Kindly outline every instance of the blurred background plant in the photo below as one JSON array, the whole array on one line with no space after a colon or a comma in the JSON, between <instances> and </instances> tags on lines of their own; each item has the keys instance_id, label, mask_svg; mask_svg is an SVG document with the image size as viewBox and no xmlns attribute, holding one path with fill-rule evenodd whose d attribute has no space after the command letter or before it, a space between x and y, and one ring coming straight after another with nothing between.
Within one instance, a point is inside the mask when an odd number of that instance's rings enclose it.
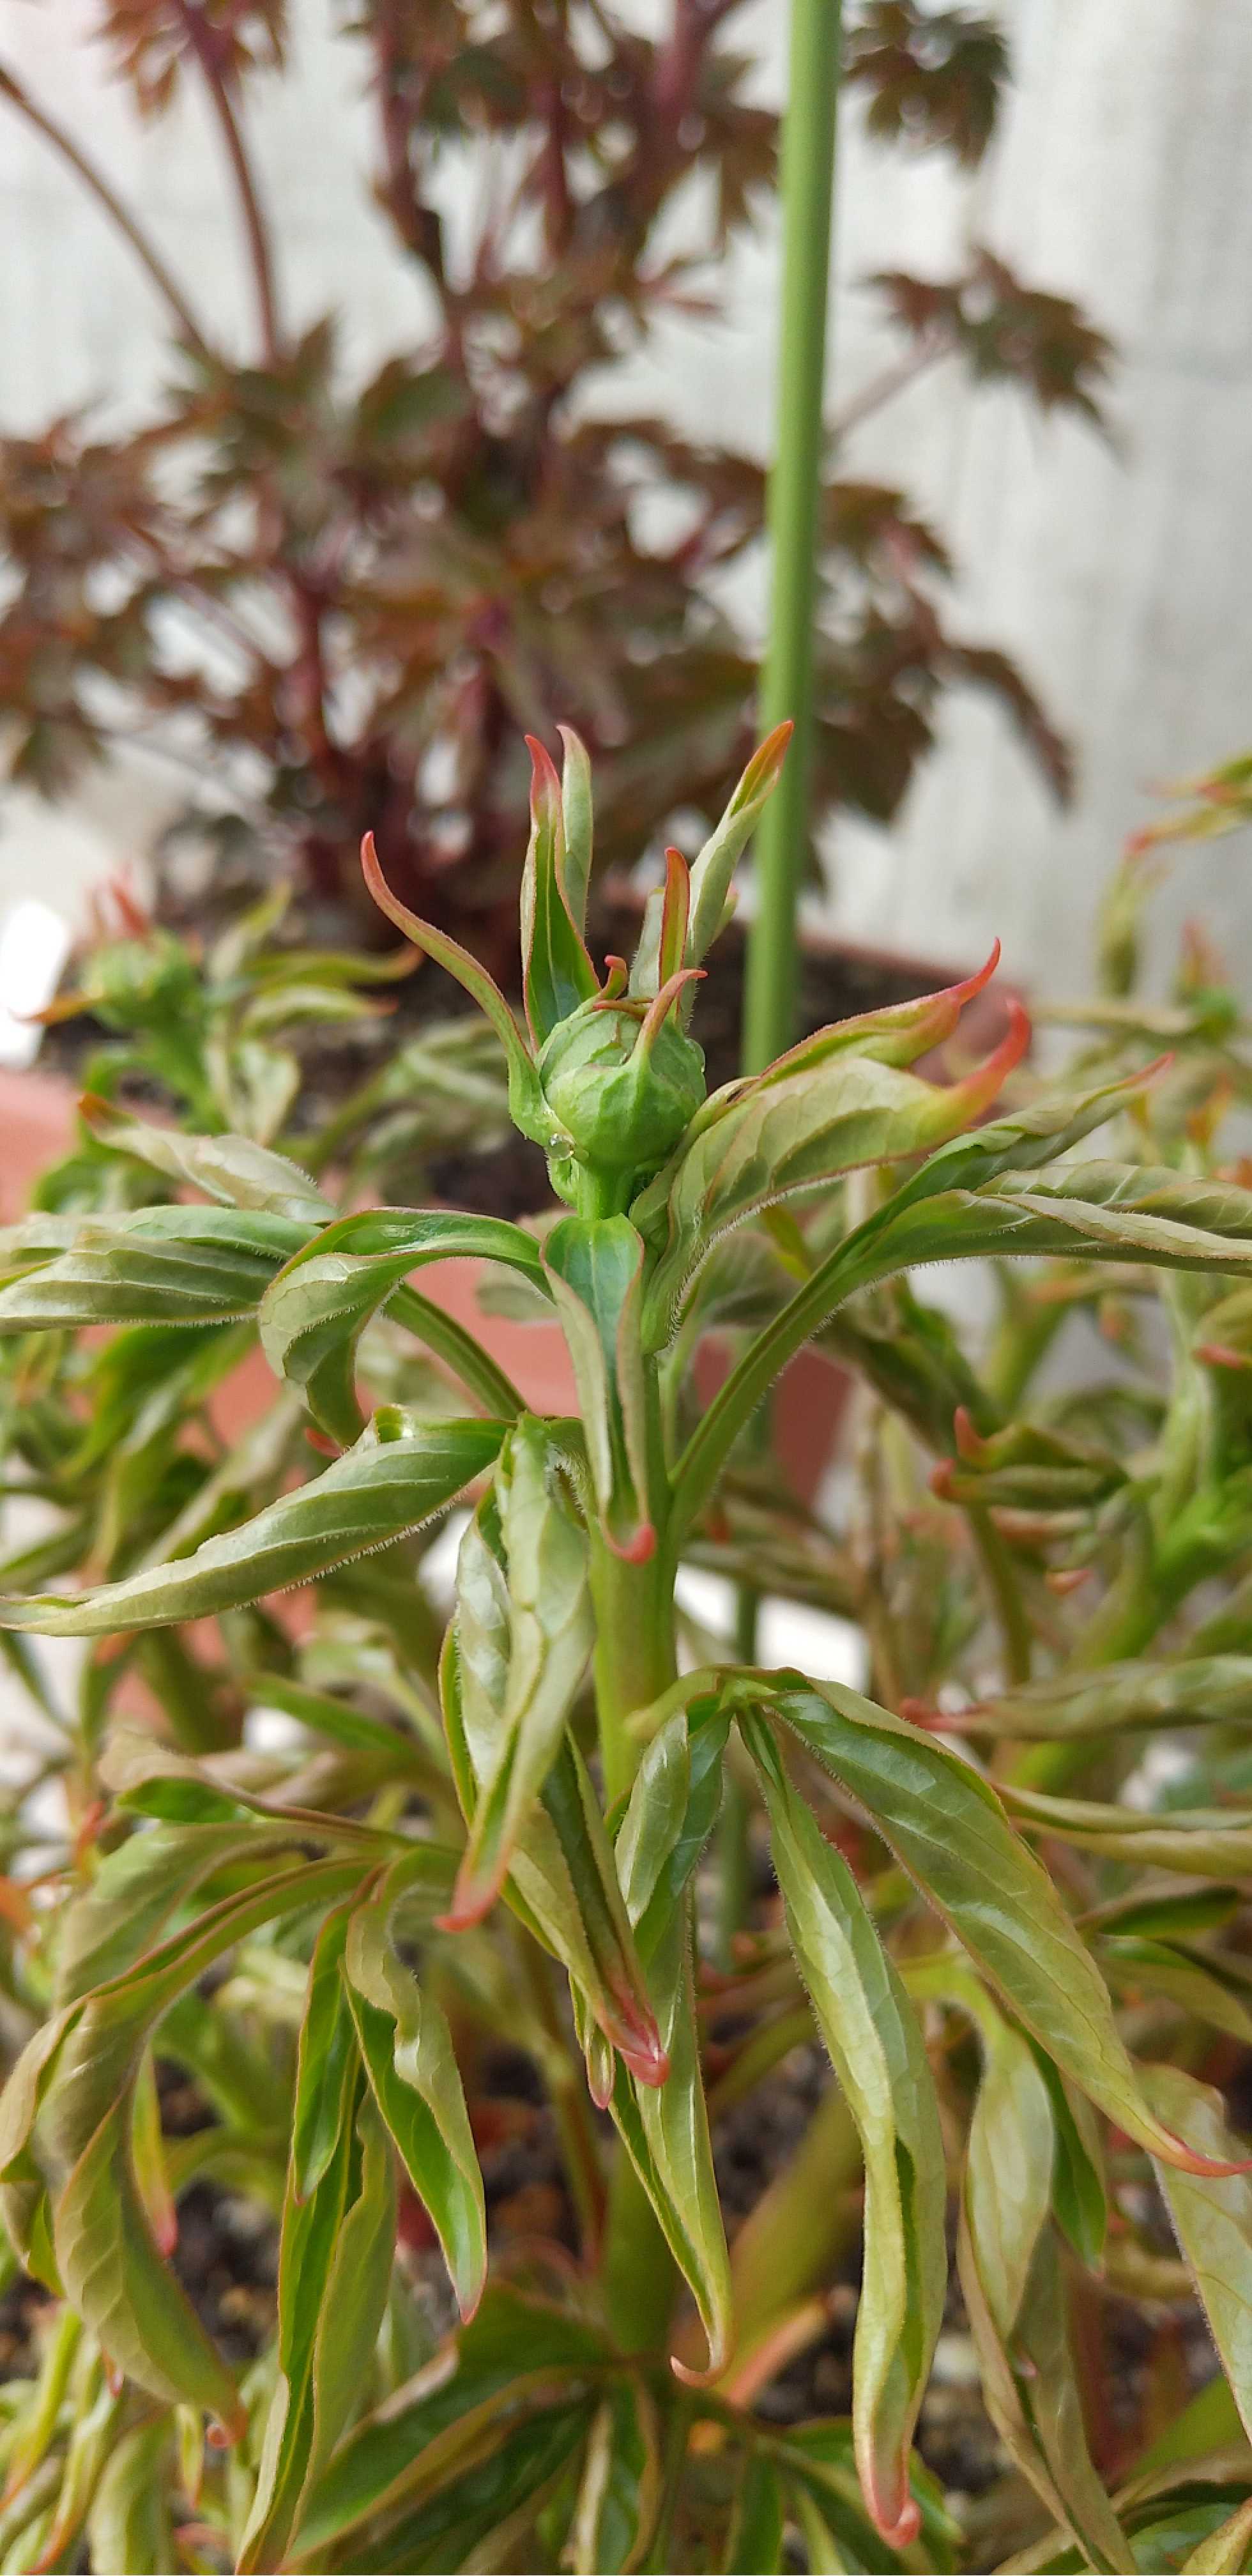
<instances>
[{"instance_id":1,"label":"blurred background plant","mask_svg":"<svg viewBox=\"0 0 1252 2576\"><path fill-rule=\"evenodd\" d=\"M12 575L0 627L0 707L10 776L55 797L118 745L144 748L187 779L187 809L164 836L190 867L200 909L290 875L323 931L358 904L354 851L371 828L399 889L511 972L511 920L526 798L519 734L575 722L597 759L599 863L626 864L719 812L749 744L758 670L736 598L761 537L763 472L731 443L696 445L653 417L614 413L614 372L663 318L716 312L720 265L774 187L775 116L753 101L752 59L734 45L737 0L673 0L655 34L589 0L449 0L438 8L370 0L342 26L343 81L368 85L376 135L371 184L424 317L412 340L364 383L343 365L334 313L296 330L283 308L282 221L249 135L249 108L266 82L299 80L282 0L118 0L101 11L98 36L145 117L160 118L188 83L201 84L214 112L252 286L254 342L242 357L219 345L198 316L195 277L173 279L157 244L50 102L4 72L3 101L61 155L140 259L171 323L166 393L141 422L118 432L78 412L0 446L0 533ZM876 284L901 341L899 358L843 400L824 497L813 826L841 807L889 823L930 744L945 691L990 691L1059 796L1069 784L1068 754L1020 668L994 644L952 631L943 599L951 565L943 539L899 488L839 475L838 435L948 357L983 383L1013 383L1034 409L1098 421L1110 346L1080 311L980 248L949 276L883 275ZM872 0L851 14L845 71L885 149L934 150L976 165L993 134L1009 63L1000 29L978 12Z\"/></svg>"}]
</instances>

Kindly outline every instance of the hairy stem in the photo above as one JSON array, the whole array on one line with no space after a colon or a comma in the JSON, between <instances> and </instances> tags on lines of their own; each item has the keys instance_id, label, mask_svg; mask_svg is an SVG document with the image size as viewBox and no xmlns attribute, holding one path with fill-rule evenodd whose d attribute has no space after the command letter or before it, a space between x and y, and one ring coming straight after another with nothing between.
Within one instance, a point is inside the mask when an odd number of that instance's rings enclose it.
<instances>
[{"instance_id":1,"label":"hairy stem","mask_svg":"<svg viewBox=\"0 0 1252 2576\"><path fill-rule=\"evenodd\" d=\"M677 1677L672 1567L662 1549L640 1565L617 1556L593 1527L591 1553L591 1588L596 1617L594 1677L605 1798L610 1805L629 1790L643 1748L630 1731L629 1719L670 1687Z\"/></svg>"}]
</instances>

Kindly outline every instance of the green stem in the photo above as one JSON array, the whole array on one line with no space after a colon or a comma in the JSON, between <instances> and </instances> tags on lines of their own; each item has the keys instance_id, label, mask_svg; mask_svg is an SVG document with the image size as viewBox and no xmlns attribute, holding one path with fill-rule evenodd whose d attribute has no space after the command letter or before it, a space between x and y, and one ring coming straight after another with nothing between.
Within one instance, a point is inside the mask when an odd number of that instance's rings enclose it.
<instances>
[{"instance_id":1,"label":"green stem","mask_svg":"<svg viewBox=\"0 0 1252 2576\"><path fill-rule=\"evenodd\" d=\"M790 716L796 729L778 787L765 810L756 838L758 909L749 939L745 1015L745 1068L760 1070L791 1043L796 995L796 906L808 837L813 713L813 654L818 562L828 288L841 11L840 0L792 0L788 100L783 128L780 177L783 231L777 445L769 489L768 525L773 561L771 614L760 701L760 723L765 733Z\"/></svg>"},{"instance_id":2,"label":"green stem","mask_svg":"<svg viewBox=\"0 0 1252 2576\"><path fill-rule=\"evenodd\" d=\"M630 1789L643 1747L629 1729L629 1719L671 1686L677 1678L672 1564L662 1547L641 1565L618 1556L592 1524L590 1576L596 1623L593 1669L605 1797L610 1806Z\"/></svg>"},{"instance_id":3,"label":"green stem","mask_svg":"<svg viewBox=\"0 0 1252 2576\"><path fill-rule=\"evenodd\" d=\"M1031 1680L1032 1632L1010 1552L987 1507L971 1506L968 1512L969 1525L995 1605L1003 1645L1006 1680L1013 1685Z\"/></svg>"},{"instance_id":4,"label":"green stem","mask_svg":"<svg viewBox=\"0 0 1252 2576\"><path fill-rule=\"evenodd\" d=\"M734 1941L746 1918L751 1890L750 1832L754 1803L748 1784L735 1771L729 1758L723 1765L722 1798L715 1839L716 1886L716 1963L724 1970L733 1965ZM752 1667L757 1662L758 1597L748 1586L742 1586L737 1595L734 1653L736 1664Z\"/></svg>"},{"instance_id":5,"label":"green stem","mask_svg":"<svg viewBox=\"0 0 1252 2576\"><path fill-rule=\"evenodd\" d=\"M403 1286L390 1301L390 1314L423 1342L444 1363L481 1404L489 1417L513 1420L525 1409L524 1398L510 1379L473 1335L444 1309L410 1286Z\"/></svg>"}]
</instances>

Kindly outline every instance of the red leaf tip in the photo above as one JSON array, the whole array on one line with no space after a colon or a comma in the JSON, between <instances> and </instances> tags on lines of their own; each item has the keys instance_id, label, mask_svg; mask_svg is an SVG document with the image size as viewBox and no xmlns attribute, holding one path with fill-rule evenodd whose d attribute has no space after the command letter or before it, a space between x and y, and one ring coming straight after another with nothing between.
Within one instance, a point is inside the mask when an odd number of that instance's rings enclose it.
<instances>
[{"instance_id":1,"label":"red leaf tip","mask_svg":"<svg viewBox=\"0 0 1252 2576\"><path fill-rule=\"evenodd\" d=\"M554 763L544 744L535 736L527 735L525 739L532 763L530 806L532 818L535 822L552 823L561 812L561 782Z\"/></svg>"}]
</instances>

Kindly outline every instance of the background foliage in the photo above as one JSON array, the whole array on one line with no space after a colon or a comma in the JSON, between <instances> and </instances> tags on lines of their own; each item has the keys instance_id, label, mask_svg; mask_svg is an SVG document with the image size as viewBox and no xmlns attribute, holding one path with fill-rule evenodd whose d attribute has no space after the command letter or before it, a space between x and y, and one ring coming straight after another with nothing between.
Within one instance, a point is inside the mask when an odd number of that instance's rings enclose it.
<instances>
[{"instance_id":1,"label":"background foliage","mask_svg":"<svg viewBox=\"0 0 1252 2576\"><path fill-rule=\"evenodd\" d=\"M119 743L150 750L188 780L188 813L246 875L294 870L301 884L355 902L353 851L371 828L401 890L436 919L462 918L504 972L527 790L518 737L574 721L597 758L600 858L617 863L721 810L749 746L757 662L729 600L761 537L763 473L732 445L696 446L615 394L615 373L661 319L687 314L695 333L720 310L727 257L770 199L776 135L734 31L740 0L674 0L654 37L592 0L372 0L343 21L343 81L368 88L374 119L373 192L387 228L378 253L408 269L426 320L367 383L350 380L333 313L296 332L282 307L282 223L249 140L250 107L264 82L300 79L296 39L277 0L119 0L101 15L101 36L145 116L161 116L189 82L205 91L221 131L224 183L236 192L255 319L242 355L220 345L79 137L7 73L0 86L127 230L171 316L168 386L145 420L122 435L75 415L0 445L0 531L14 576L0 625L0 698L11 774L55 795ZM1059 795L1068 787L1067 754L1021 673L994 644L951 632L944 607L947 548L899 489L839 477L837 423L825 514L816 822L843 806L887 823L928 747L943 691L971 685L997 697ZM901 358L846 402L849 423L943 359L1096 421L1109 346L1081 314L976 246L957 275L875 281L901 337ZM851 14L847 77L884 144L977 162L992 133L1008 60L995 25L970 12L877 0Z\"/></svg>"}]
</instances>

